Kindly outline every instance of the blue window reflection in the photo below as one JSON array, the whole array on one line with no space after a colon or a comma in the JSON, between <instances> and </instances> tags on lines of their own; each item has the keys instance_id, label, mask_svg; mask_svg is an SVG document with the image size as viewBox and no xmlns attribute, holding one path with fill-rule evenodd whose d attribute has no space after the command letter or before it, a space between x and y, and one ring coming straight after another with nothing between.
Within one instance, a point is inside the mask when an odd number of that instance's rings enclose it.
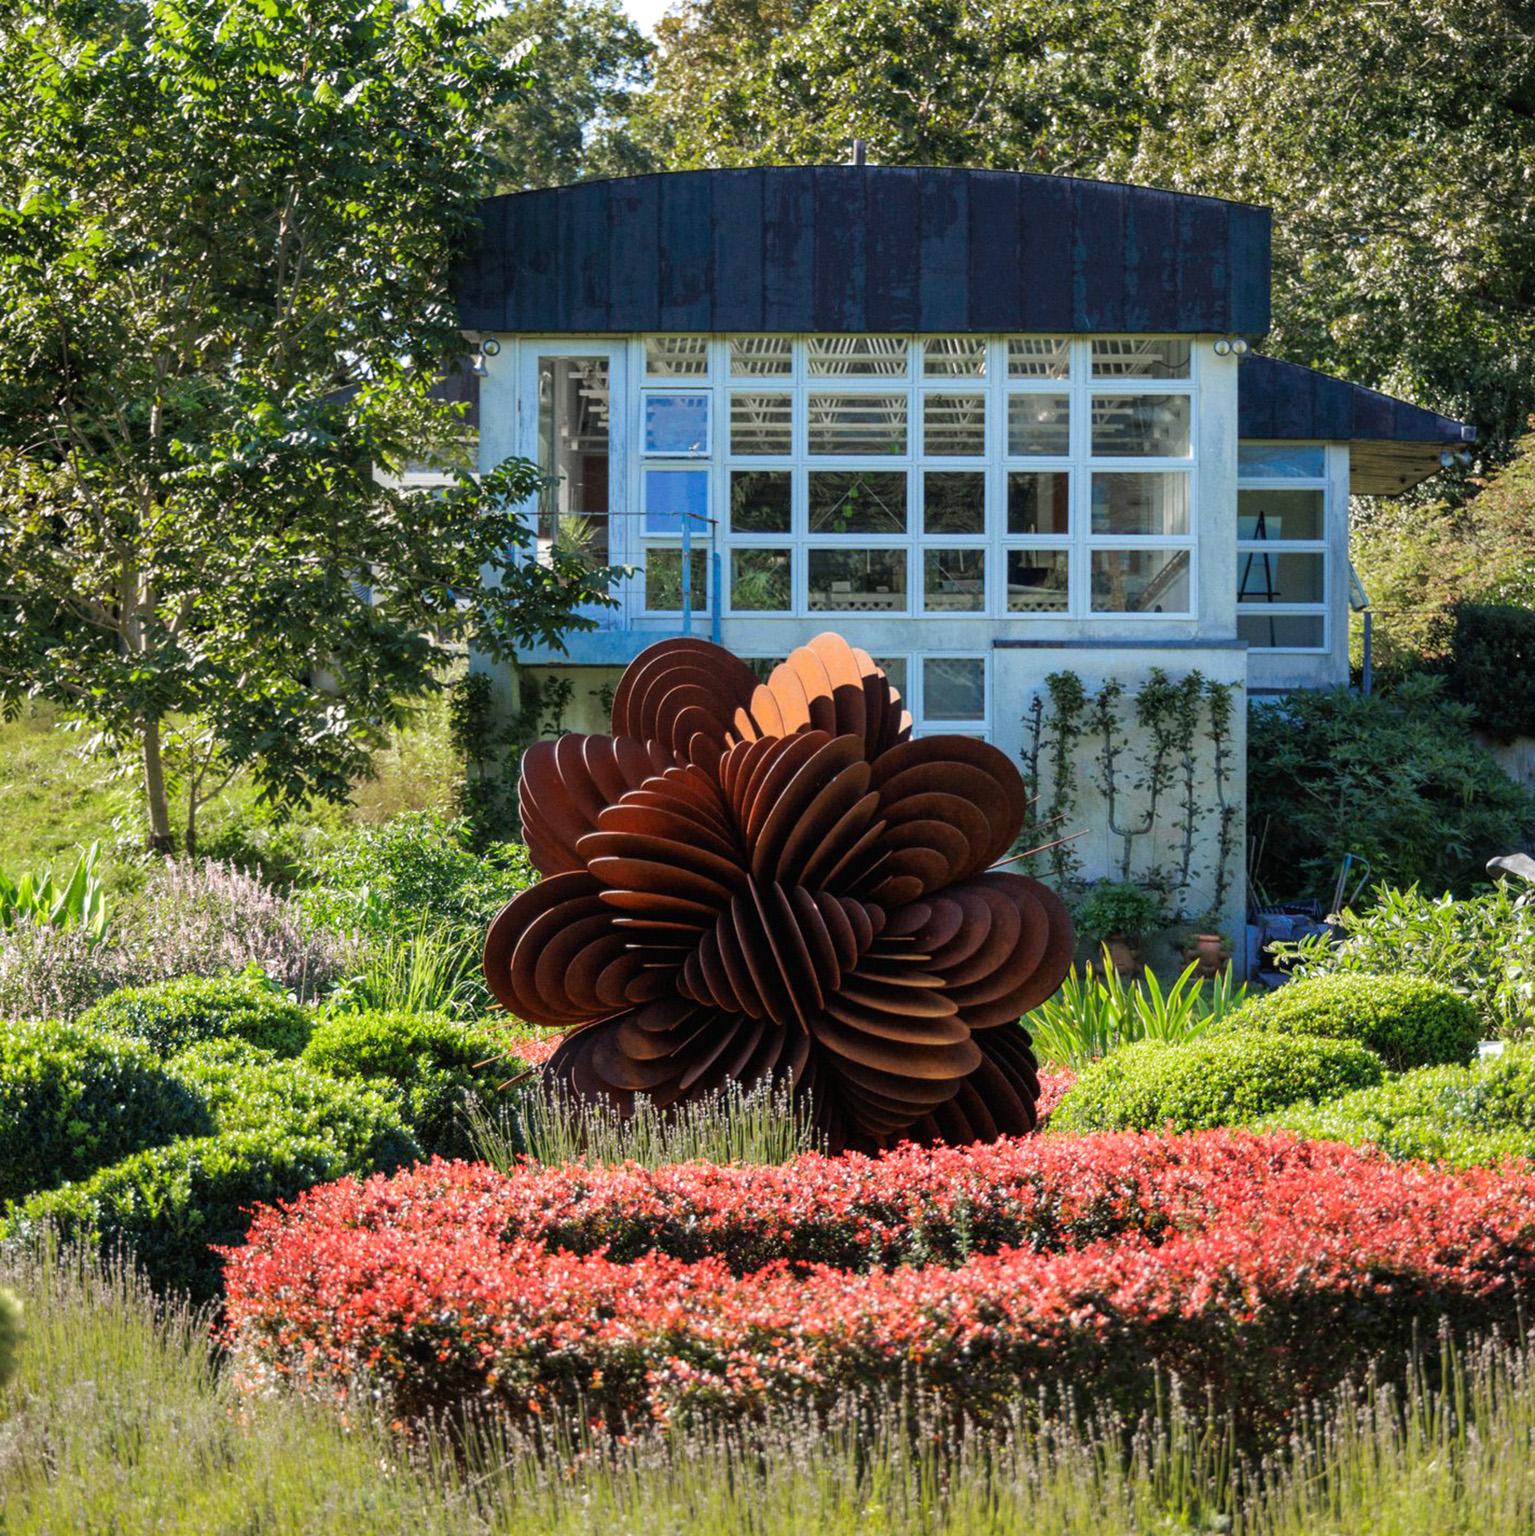
<instances>
[{"instance_id":1,"label":"blue window reflection","mask_svg":"<svg viewBox=\"0 0 1535 1536\"><path fill-rule=\"evenodd\" d=\"M685 516L691 520L691 539L700 540L707 534L706 520L708 513L708 471L704 469L652 469L645 472L644 504L645 510L644 529L647 534L680 536Z\"/></svg>"},{"instance_id":2,"label":"blue window reflection","mask_svg":"<svg viewBox=\"0 0 1535 1536\"><path fill-rule=\"evenodd\" d=\"M709 396L705 394L647 393L644 402L644 452L651 454L702 454L708 451L709 425Z\"/></svg>"}]
</instances>

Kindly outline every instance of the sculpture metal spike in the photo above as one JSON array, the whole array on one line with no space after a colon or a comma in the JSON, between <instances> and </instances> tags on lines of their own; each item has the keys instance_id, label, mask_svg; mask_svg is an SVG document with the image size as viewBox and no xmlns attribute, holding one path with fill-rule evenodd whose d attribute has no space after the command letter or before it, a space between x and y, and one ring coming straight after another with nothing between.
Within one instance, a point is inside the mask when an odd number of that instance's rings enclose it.
<instances>
[{"instance_id":1,"label":"sculpture metal spike","mask_svg":"<svg viewBox=\"0 0 1535 1536\"><path fill-rule=\"evenodd\" d=\"M869 655L826 633L795 651L764 683L724 648L696 639L664 640L629 665L613 697L611 736L569 734L527 749L518 792L529 857L546 878L514 899L490 924L483 961L493 995L522 1020L568 1031L545 1071L578 1096L628 1106L641 1093L663 1108L734 1082L787 1081L809 1101L831 1149L875 1149L900 1141L964 1143L1026 1133L1036 1126L1037 1068L1019 1017L1055 992L1071 964L1074 932L1062 901L1042 883L992 866L1009 851L1028 805L1020 773L1000 750L964 735L915 738L899 695Z\"/></svg>"}]
</instances>

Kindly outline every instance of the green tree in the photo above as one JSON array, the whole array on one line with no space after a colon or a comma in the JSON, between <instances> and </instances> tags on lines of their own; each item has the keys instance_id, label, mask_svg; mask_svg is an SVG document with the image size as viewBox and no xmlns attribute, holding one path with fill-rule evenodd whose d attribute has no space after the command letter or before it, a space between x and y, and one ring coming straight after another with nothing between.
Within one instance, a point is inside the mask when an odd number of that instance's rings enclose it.
<instances>
[{"instance_id":1,"label":"green tree","mask_svg":"<svg viewBox=\"0 0 1535 1536\"><path fill-rule=\"evenodd\" d=\"M197 809L225 776L248 769L272 802L342 797L406 702L434 688L446 644L470 638L493 652L589 623L576 608L605 598L610 573L558 554L541 563L517 556L529 537L513 508L537 487L533 467L510 460L478 481L458 470L440 493L379 482L423 458L451 466L465 434L462 413L432 385L465 349L452 306L451 273L492 170L490 116L516 80L484 45L480 0L0 0L0 444L0 699L11 709L28 694L62 702L141 760L150 846L172 848L172 791L185 791L184 842L195 847Z\"/></svg>"},{"instance_id":2,"label":"green tree","mask_svg":"<svg viewBox=\"0 0 1535 1536\"><path fill-rule=\"evenodd\" d=\"M631 174L655 168L651 150L637 139L631 124L634 103L650 78L651 43L627 16L618 0L523 0L491 25L486 41L499 52L531 47L525 87L499 108L494 121L505 147L501 183L504 190L560 184L587 176Z\"/></svg>"},{"instance_id":3,"label":"green tree","mask_svg":"<svg viewBox=\"0 0 1535 1536\"><path fill-rule=\"evenodd\" d=\"M1266 349L1477 422L1489 465L1506 458L1535 404L1535 198L1535 11L1523 0L1435 0L1414 7L1336 0L1001 0L990 6L947 0L694 0L661 26L655 90L643 107L643 129L672 166L846 160L851 139L863 138L878 163L976 165L1113 178L1264 203L1275 209L1274 328Z\"/></svg>"}]
</instances>

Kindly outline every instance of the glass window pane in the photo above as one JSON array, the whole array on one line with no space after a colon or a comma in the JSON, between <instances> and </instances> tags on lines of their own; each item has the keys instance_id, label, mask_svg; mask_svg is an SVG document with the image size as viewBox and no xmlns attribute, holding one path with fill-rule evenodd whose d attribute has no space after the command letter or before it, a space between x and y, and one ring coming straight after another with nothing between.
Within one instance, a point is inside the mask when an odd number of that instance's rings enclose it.
<instances>
[{"instance_id":1,"label":"glass window pane","mask_svg":"<svg viewBox=\"0 0 1535 1536\"><path fill-rule=\"evenodd\" d=\"M907 445L907 399L906 395L864 394L816 394L809 397L809 452L816 455L883 456L905 454Z\"/></svg>"},{"instance_id":2,"label":"glass window pane","mask_svg":"<svg viewBox=\"0 0 1535 1536\"><path fill-rule=\"evenodd\" d=\"M1094 551L1091 558L1092 606L1093 612L1144 613L1188 613L1190 606L1190 554L1187 550L1143 549L1135 550Z\"/></svg>"},{"instance_id":3,"label":"glass window pane","mask_svg":"<svg viewBox=\"0 0 1535 1536\"><path fill-rule=\"evenodd\" d=\"M1190 398L1185 395L1094 395L1092 403L1091 452L1097 456L1186 457L1190 451Z\"/></svg>"},{"instance_id":4,"label":"glass window pane","mask_svg":"<svg viewBox=\"0 0 1535 1536\"><path fill-rule=\"evenodd\" d=\"M1010 339L1008 343L1008 374L1010 378L1039 378L1062 379L1069 377L1070 347L1069 338L1049 337L1024 337Z\"/></svg>"},{"instance_id":5,"label":"glass window pane","mask_svg":"<svg viewBox=\"0 0 1535 1536\"><path fill-rule=\"evenodd\" d=\"M904 696L907 690L907 659L904 655L896 657L873 657L874 661L886 675L887 679L893 688Z\"/></svg>"},{"instance_id":6,"label":"glass window pane","mask_svg":"<svg viewBox=\"0 0 1535 1536\"><path fill-rule=\"evenodd\" d=\"M1008 478L1007 532L1011 534L1066 535L1069 531L1070 476L1064 471L1010 472Z\"/></svg>"},{"instance_id":7,"label":"glass window pane","mask_svg":"<svg viewBox=\"0 0 1535 1536\"><path fill-rule=\"evenodd\" d=\"M708 452L709 396L705 394L685 394L646 392L644 399L644 452L651 454L702 454Z\"/></svg>"},{"instance_id":8,"label":"glass window pane","mask_svg":"<svg viewBox=\"0 0 1535 1536\"><path fill-rule=\"evenodd\" d=\"M923 373L930 377L984 377L986 372L987 344L984 338L963 336L929 338L923 344Z\"/></svg>"},{"instance_id":9,"label":"glass window pane","mask_svg":"<svg viewBox=\"0 0 1535 1536\"><path fill-rule=\"evenodd\" d=\"M903 611L907 604L907 555L905 549L813 549L808 552L809 608L814 611L874 612Z\"/></svg>"},{"instance_id":10,"label":"glass window pane","mask_svg":"<svg viewBox=\"0 0 1535 1536\"><path fill-rule=\"evenodd\" d=\"M923 474L923 510L922 531L926 534L983 534L985 530L985 475L978 471L950 472L930 471Z\"/></svg>"},{"instance_id":11,"label":"glass window pane","mask_svg":"<svg viewBox=\"0 0 1535 1536\"><path fill-rule=\"evenodd\" d=\"M792 605L792 553L786 549L736 549L731 551L731 604L735 610L766 611L788 611Z\"/></svg>"},{"instance_id":12,"label":"glass window pane","mask_svg":"<svg viewBox=\"0 0 1535 1536\"><path fill-rule=\"evenodd\" d=\"M1095 338L1092 343L1092 376L1097 378L1187 379L1190 375L1191 345L1186 339L1125 338Z\"/></svg>"},{"instance_id":13,"label":"glass window pane","mask_svg":"<svg viewBox=\"0 0 1535 1536\"><path fill-rule=\"evenodd\" d=\"M954 395L930 393L924 397L924 452L928 455L957 455L982 456L985 452L985 395Z\"/></svg>"},{"instance_id":14,"label":"glass window pane","mask_svg":"<svg viewBox=\"0 0 1535 1536\"><path fill-rule=\"evenodd\" d=\"M925 657L923 661L923 717L925 721L945 720L970 721L985 719L985 660L980 658Z\"/></svg>"},{"instance_id":15,"label":"glass window pane","mask_svg":"<svg viewBox=\"0 0 1535 1536\"><path fill-rule=\"evenodd\" d=\"M831 335L810 338L806 345L808 373L813 377L905 377L908 369L908 344L904 338L866 335Z\"/></svg>"},{"instance_id":16,"label":"glass window pane","mask_svg":"<svg viewBox=\"0 0 1535 1536\"><path fill-rule=\"evenodd\" d=\"M610 419L609 402L609 366L607 357L540 357L539 362L538 465L550 482L541 493L538 537L542 543L578 551L597 565L607 563L609 548Z\"/></svg>"},{"instance_id":17,"label":"glass window pane","mask_svg":"<svg viewBox=\"0 0 1535 1536\"><path fill-rule=\"evenodd\" d=\"M683 569L682 552L679 548L652 548L645 551L645 608L658 611L682 611L683 605L682 573ZM708 605L706 550L694 548L689 563L691 578L691 607L695 610L705 609Z\"/></svg>"},{"instance_id":18,"label":"glass window pane","mask_svg":"<svg viewBox=\"0 0 1535 1536\"><path fill-rule=\"evenodd\" d=\"M1012 394L1008 402L1008 453L1013 456L1066 456L1070 449L1069 426L1069 396L1054 394Z\"/></svg>"},{"instance_id":19,"label":"glass window pane","mask_svg":"<svg viewBox=\"0 0 1535 1536\"><path fill-rule=\"evenodd\" d=\"M907 475L900 471L814 471L809 474L809 530L812 534L905 533L907 526Z\"/></svg>"},{"instance_id":20,"label":"glass window pane","mask_svg":"<svg viewBox=\"0 0 1535 1536\"><path fill-rule=\"evenodd\" d=\"M1238 556L1238 600L1240 604L1267 603L1293 604L1325 602L1325 557L1322 553L1290 552L1279 550L1240 550Z\"/></svg>"},{"instance_id":21,"label":"glass window pane","mask_svg":"<svg viewBox=\"0 0 1535 1536\"><path fill-rule=\"evenodd\" d=\"M983 612L985 607L985 552L980 549L929 549L924 549L924 610L930 612Z\"/></svg>"},{"instance_id":22,"label":"glass window pane","mask_svg":"<svg viewBox=\"0 0 1535 1536\"><path fill-rule=\"evenodd\" d=\"M1007 554L1007 609L1013 613L1046 613L1065 614L1068 606L1068 583L1069 555L1065 549L1008 549Z\"/></svg>"},{"instance_id":23,"label":"glass window pane","mask_svg":"<svg viewBox=\"0 0 1535 1536\"><path fill-rule=\"evenodd\" d=\"M1092 476L1091 503L1091 533L1097 534L1178 536L1189 532L1189 478L1186 473L1174 471L1149 472L1097 473Z\"/></svg>"},{"instance_id":24,"label":"glass window pane","mask_svg":"<svg viewBox=\"0 0 1535 1536\"><path fill-rule=\"evenodd\" d=\"M776 335L734 336L730 342L730 373L736 377L782 377L792 373L792 342L788 336Z\"/></svg>"},{"instance_id":25,"label":"glass window pane","mask_svg":"<svg viewBox=\"0 0 1535 1536\"><path fill-rule=\"evenodd\" d=\"M1238 492L1238 538L1244 540L1286 541L1301 540L1321 540L1324 536L1324 491L1318 490L1242 490Z\"/></svg>"},{"instance_id":26,"label":"glass window pane","mask_svg":"<svg viewBox=\"0 0 1535 1536\"><path fill-rule=\"evenodd\" d=\"M730 529L739 533L788 533L791 529L792 499L792 478L789 471L753 471L732 471L730 479Z\"/></svg>"},{"instance_id":27,"label":"glass window pane","mask_svg":"<svg viewBox=\"0 0 1535 1536\"><path fill-rule=\"evenodd\" d=\"M700 335L651 336L645 341L646 373L653 377L702 377L708 374L708 338Z\"/></svg>"},{"instance_id":28,"label":"glass window pane","mask_svg":"<svg viewBox=\"0 0 1535 1536\"><path fill-rule=\"evenodd\" d=\"M1251 649L1290 649L1321 650L1325 648L1325 616L1321 614L1292 614L1239 612L1237 624L1238 638L1245 641Z\"/></svg>"},{"instance_id":29,"label":"glass window pane","mask_svg":"<svg viewBox=\"0 0 1535 1536\"><path fill-rule=\"evenodd\" d=\"M730 395L730 452L735 455L788 455L792 450L792 396L786 393L738 393Z\"/></svg>"},{"instance_id":30,"label":"glass window pane","mask_svg":"<svg viewBox=\"0 0 1535 1536\"><path fill-rule=\"evenodd\" d=\"M1323 478L1325 471L1325 454L1322 444L1239 443L1239 478Z\"/></svg>"},{"instance_id":31,"label":"glass window pane","mask_svg":"<svg viewBox=\"0 0 1535 1536\"><path fill-rule=\"evenodd\" d=\"M707 537L708 493L708 470L690 469L646 469L644 476L644 530L647 534L680 535L685 517L690 518L690 538Z\"/></svg>"}]
</instances>

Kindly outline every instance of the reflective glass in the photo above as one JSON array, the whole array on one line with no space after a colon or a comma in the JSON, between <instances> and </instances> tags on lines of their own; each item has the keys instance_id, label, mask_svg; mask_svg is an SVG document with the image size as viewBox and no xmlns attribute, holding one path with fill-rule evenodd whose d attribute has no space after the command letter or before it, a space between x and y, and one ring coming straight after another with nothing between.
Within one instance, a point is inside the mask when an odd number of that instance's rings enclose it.
<instances>
[{"instance_id":1,"label":"reflective glass","mask_svg":"<svg viewBox=\"0 0 1535 1536\"><path fill-rule=\"evenodd\" d=\"M736 611L787 611L792 605L792 553L785 549L737 549L731 551L731 605Z\"/></svg>"},{"instance_id":2,"label":"reflective glass","mask_svg":"<svg viewBox=\"0 0 1535 1536\"><path fill-rule=\"evenodd\" d=\"M710 396L703 394L645 392L644 401L644 451L648 454L703 454L708 452L709 407Z\"/></svg>"},{"instance_id":3,"label":"reflective glass","mask_svg":"<svg viewBox=\"0 0 1535 1536\"><path fill-rule=\"evenodd\" d=\"M1190 554L1187 550L1137 549L1133 550L1094 550L1091 556L1092 612L1187 614L1190 607Z\"/></svg>"},{"instance_id":4,"label":"reflective glass","mask_svg":"<svg viewBox=\"0 0 1535 1536\"><path fill-rule=\"evenodd\" d=\"M1063 457L1070 453L1069 396L1038 393L1010 395L1008 403L1008 453L1012 456L1040 456Z\"/></svg>"},{"instance_id":5,"label":"reflective glass","mask_svg":"<svg viewBox=\"0 0 1535 1536\"><path fill-rule=\"evenodd\" d=\"M922 530L926 534L983 534L985 530L985 475L979 471L928 471L922 476L923 494Z\"/></svg>"},{"instance_id":6,"label":"reflective glass","mask_svg":"<svg viewBox=\"0 0 1535 1536\"><path fill-rule=\"evenodd\" d=\"M1011 549L1007 550L1007 609L1013 613L1046 613L1065 614L1068 606L1069 553L1063 549Z\"/></svg>"},{"instance_id":7,"label":"reflective glass","mask_svg":"<svg viewBox=\"0 0 1535 1536\"><path fill-rule=\"evenodd\" d=\"M811 549L808 554L809 606L812 611L885 612L904 610L907 604L907 552L903 549L838 549Z\"/></svg>"},{"instance_id":8,"label":"reflective glass","mask_svg":"<svg viewBox=\"0 0 1535 1536\"><path fill-rule=\"evenodd\" d=\"M809 531L813 534L901 534L907 530L907 475L900 471L838 471L812 471L809 476Z\"/></svg>"},{"instance_id":9,"label":"reflective glass","mask_svg":"<svg viewBox=\"0 0 1535 1536\"><path fill-rule=\"evenodd\" d=\"M985 551L978 548L928 549L923 550L924 572L924 610L933 613L983 612L985 607Z\"/></svg>"},{"instance_id":10,"label":"reflective glass","mask_svg":"<svg viewBox=\"0 0 1535 1536\"><path fill-rule=\"evenodd\" d=\"M813 455L866 456L900 455L906 453L908 399L906 395L882 394L811 394L808 406L809 452Z\"/></svg>"},{"instance_id":11,"label":"reflective glass","mask_svg":"<svg viewBox=\"0 0 1535 1536\"><path fill-rule=\"evenodd\" d=\"M1094 395L1092 401L1091 451L1096 456L1187 457L1190 452L1190 398L1185 395Z\"/></svg>"},{"instance_id":12,"label":"reflective glass","mask_svg":"<svg viewBox=\"0 0 1535 1536\"><path fill-rule=\"evenodd\" d=\"M1189 532L1189 476L1183 471L1142 471L1115 473L1096 473L1092 476L1091 499L1091 532L1096 535L1179 536Z\"/></svg>"}]
</instances>

